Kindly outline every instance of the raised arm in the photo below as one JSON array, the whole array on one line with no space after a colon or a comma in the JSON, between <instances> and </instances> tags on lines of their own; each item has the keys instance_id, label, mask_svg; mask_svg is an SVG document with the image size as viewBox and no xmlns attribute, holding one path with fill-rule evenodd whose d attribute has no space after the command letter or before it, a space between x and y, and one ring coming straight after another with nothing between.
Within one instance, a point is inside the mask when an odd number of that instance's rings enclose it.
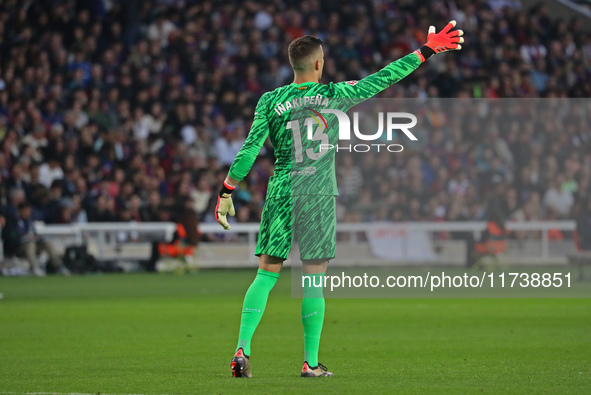
<instances>
[{"instance_id":1,"label":"raised arm","mask_svg":"<svg viewBox=\"0 0 591 395\"><path fill-rule=\"evenodd\" d=\"M424 46L410 54L389 64L379 71L358 81L350 81L333 84L336 98L363 99L369 99L390 86L398 82L410 74L415 70L427 59L434 54L454 50L460 50L463 42L463 31L459 30L450 31L456 25L456 21L450 21L442 31L435 33L435 27L431 26L428 33L427 42Z\"/></svg>"},{"instance_id":2,"label":"raised arm","mask_svg":"<svg viewBox=\"0 0 591 395\"><path fill-rule=\"evenodd\" d=\"M334 94L334 98L361 99L369 99L407 76L419 67L422 62L416 54L412 53L389 64L379 71L364 78L358 81L351 81L341 82L333 84Z\"/></svg>"}]
</instances>

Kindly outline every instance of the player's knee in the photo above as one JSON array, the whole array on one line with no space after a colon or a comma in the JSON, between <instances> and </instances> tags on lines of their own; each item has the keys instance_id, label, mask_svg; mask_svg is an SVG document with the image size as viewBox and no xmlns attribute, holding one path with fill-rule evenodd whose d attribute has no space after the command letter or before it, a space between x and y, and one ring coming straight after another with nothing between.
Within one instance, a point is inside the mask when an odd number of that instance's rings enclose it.
<instances>
[{"instance_id":1,"label":"player's knee","mask_svg":"<svg viewBox=\"0 0 591 395\"><path fill-rule=\"evenodd\" d=\"M259 256L259 267L260 269L276 273L280 272L284 259L279 257L272 256L264 254Z\"/></svg>"},{"instance_id":2,"label":"player's knee","mask_svg":"<svg viewBox=\"0 0 591 395\"><path fill-rule=\"evenodd\" d=\"M324 259L312 259L302 260L303 266L303 274L311 274L322 273L326 272L328 264L328 260L323 258Z\"/></svg>"}]
</instances>

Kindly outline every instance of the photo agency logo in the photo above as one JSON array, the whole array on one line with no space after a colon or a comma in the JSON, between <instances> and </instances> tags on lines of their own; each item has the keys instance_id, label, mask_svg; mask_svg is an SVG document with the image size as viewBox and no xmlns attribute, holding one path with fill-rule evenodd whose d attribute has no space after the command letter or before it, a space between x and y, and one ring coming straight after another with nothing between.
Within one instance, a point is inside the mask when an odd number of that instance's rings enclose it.
<instances>
[{"instance_id":1,"label":"photo agency logo","mask_svg":"<svg viewBox=\"0 0 591 395\"><path fill-rule=\"evenodd\" d=\"M287 111L297 108L298 110L287 124L286 129L292 133L294 138L295 162L302 162L305 156L312 160L316 160L331 150L362 153L387 151L393 153L402 152L404 148L402 144L393 142L402 132L409 141L417 141L416 137L410 130L417 125L417 118L414 114L407 112L388 112L382 111L371 114L366 111L362 112L357 111L349 114L332 106L328 108L329 100L317 94L318 96L304 97L278 104L274 111L280 115ZM305 142L314 143L314 148ZM338 139L334 138L338 128Z\"/></svg>"},{"instance_id":2,"label":"photo agency logo","mask_svg":"<svg viewBox=\"0 0 591 395\"><path fill-rule=\"evenodd\" d=\"M352 112L352 121L347 113L334 109L322 109L318 112L314 111L323 121L319 126L328 124L322 114L332 114L338 119L338 137L339 142L336 145L327 143L320 144L320 151L327 151L333 149L337 151L360 152L365 152L386 150L393 153L402 152L404 148L401 144L396 143L392 143L394 136L394 131L401 131L410 141L417 141L416 136L409 130L417 125L417 118L414 114L406 112L378 112L377 117L378 124L377 129L374 133L366 134L360 130L360 112ZM356 138L365 143L351 143L352 136L351 130ZM308 132L308 139L315 137L309 127Z\"/></svg>"}]
</instances>

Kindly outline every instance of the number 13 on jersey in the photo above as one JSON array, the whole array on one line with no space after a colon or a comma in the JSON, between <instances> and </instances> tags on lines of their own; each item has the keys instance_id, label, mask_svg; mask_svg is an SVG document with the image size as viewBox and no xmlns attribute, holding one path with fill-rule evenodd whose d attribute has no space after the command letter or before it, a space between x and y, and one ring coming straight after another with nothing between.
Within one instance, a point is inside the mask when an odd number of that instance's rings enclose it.
<instances>
[{"instance_id":1,"label":"number 13 on jersey","mask_svg":"<svg viewBox=\"0 0 591 395\"><path fill-rule=\"evenodd\" d=\"M316 152L314 147L309 147L305 149L305 153L310 160L317 160L329 151L327 149L323 150L319 148L323 145L326 146L329 144L329 137L326 132L323 124L309 117L304 120L304 127L307 128L307 141L311 143L312 142L319 141L318 145L314 144L318 149ZM304 145L309 146L302 139L299 120L290 120L286 126L286 130L292 130L295 153L295 162L299 163L303 162ZM313 126L317 126L315 130Z\"/></svg>"}]
</instances>

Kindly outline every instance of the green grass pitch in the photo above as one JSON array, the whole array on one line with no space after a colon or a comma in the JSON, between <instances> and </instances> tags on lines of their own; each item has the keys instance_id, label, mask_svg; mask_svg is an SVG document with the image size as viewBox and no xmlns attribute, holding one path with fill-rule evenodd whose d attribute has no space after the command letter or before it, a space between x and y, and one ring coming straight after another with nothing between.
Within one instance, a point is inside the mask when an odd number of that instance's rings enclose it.
<instances>
[{"instance_id":1,"label":"green grass pitch","mask_svg":"<svg viewBox=\"0 0 591 395\"><path fill-rule=\"evenodd\" d=\"M271 295L267 310L253 341L252 363L254 379L231 379L229 365L235 347L243 294L255 275L255 270L216 270L181 276L144 274L33 278L0 278L0 291L5 297L0 303L0 394L36 392L53 393L176 394L201 393L231 394L242 393L434 393L440 394L495 393L591 393L591 299L329 299L319 359L336 374L331 379L303 379L298 376L302 363L303 336L299 314L300 300L290 298L289 270L285 270Z\"/></svg>"}]
</instances>

